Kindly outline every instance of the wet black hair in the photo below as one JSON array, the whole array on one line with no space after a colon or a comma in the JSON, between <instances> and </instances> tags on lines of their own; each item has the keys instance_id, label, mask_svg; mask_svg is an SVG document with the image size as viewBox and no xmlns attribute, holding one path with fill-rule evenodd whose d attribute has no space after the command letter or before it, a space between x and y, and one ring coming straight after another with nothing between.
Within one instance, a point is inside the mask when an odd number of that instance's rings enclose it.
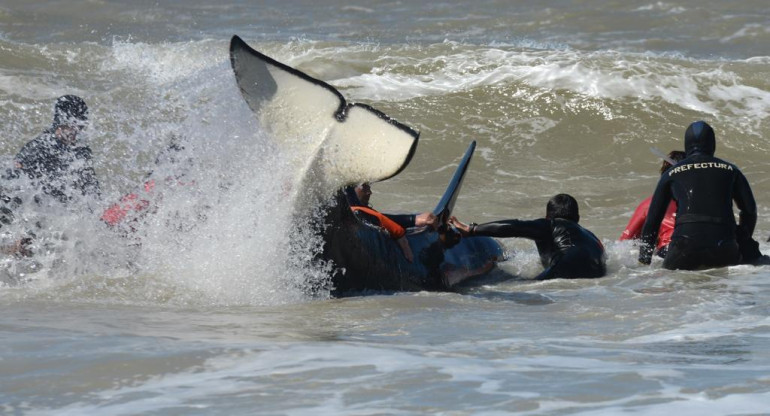
<instances>
[{"instance_id":1,"label":"wet black hair","mask_svg":"<svg viewBox=\"0 0 770 416\"><path fill-rule=\"evenodd\" d=\"M84 124L88 119L88 107L82 98L74 95L65 95L58 98L55 103L53 125L57 127L64 124L68 124L74 122L78 124Z\"/></svg>"},{"instance_id":2,"label":"wet black hair","mask_svg":"<svg viewBox=\"0 0 770 416\"><path fill-rule=\"evenodd\" d=\"M579 222L579 210L577 201L571 196L567 194L558 194L551 198L547 203L546 216L547 218L552 219L560 218L570 220L575 222Z\"/></svg>"}]
</instances>

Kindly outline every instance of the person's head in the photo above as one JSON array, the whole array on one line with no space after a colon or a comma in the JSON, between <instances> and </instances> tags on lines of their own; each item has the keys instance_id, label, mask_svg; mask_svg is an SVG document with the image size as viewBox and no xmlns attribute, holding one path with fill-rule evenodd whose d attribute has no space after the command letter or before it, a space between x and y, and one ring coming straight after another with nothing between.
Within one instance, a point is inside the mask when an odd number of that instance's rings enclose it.
<instances>
[{"instance_id":1,"label":"person's head","mask_svg":"<svg viewBox=\"0 0 770 416\"><path fill-rule=\"evenodd\" d=\"M360 184L354 188L356 195L358 199L363 205L368 206L370 197L372 193L369 182L365 182Z\"/></svg>"},{"instance_id":2,"label":"person's head","mask_svg":"<svg viewBox=\"0 0 770 416\"><path fill-rule=\"evenodd\" d=\"M667 157L675 162L678 162L682 160L686 157L686 153L682 151L675 150L668 153ZM660 172L662 174L672 166L667 160L664 160L661 165Z\"/></svg>"},{"instance_id":3,"label":"person's head","mask_svg":"<svg viewBox=\"0 0 770 416\"><path fill-rule=\"evenodd\" d=\"M567 194L557 194L548 201L546 211L546 218L551 219L556 219L558 218L579 222L579 210L577 201L571 196Z\"/></svg>"},{"instance_id":4,"label":"person's head","mask_svg":"<svg viewBox=\"0 0 770 416\"><path fill-rule=\"evenodd\" d=\"M685 151L687 156L697 153L713 156L715 152L715 136L714 131L710 125L703 121L697 121L689 125L685 133Z\"/></svg>"},{"instance_id":5,"label":"person's head","mask_svg":"<svg viewBox=\"0 0 770 416\"><path fill-rule=\"evenodd\" d=\"M56 101L54 111L53 128L57 130L57 136L62 140L70 144L75 142L78 133L87 127L88 121L88 108L86 104L80 97L73 95L66 95L59 97Z\"/></svg>"}]
</instances>

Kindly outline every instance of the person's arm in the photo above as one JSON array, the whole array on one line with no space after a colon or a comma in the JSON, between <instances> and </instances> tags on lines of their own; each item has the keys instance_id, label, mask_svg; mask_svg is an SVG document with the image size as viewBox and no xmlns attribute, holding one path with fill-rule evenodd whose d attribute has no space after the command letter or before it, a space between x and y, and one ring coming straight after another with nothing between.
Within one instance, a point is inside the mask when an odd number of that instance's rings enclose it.
<instances>
[{"instance_id":1,"label":"person's arm","mask_svg":"<svg viewBox=\"0 0 770 416\"><path fill-rule=\"evenodd\" d=\"M427 226L436 229L438 226L438 217L431 212L426 212L415 215L415 226L422 227Z\"/></svg>"},{"instance_id":2,"label":"person's arm","mask_svg":"<svg viewBox=\"0 0 770 416\"><path fill-rule=\"evenodd\" d=\"M416 226L416 215L412 214L397 214L383 213L385 216L403 228L407 228Z\"/></svg>"},{"instance_id":3,"label":"person's arm","mask_svg":"<svg viewBox=\"0 0 770 416\"><path fill-rule=\"evenodd\" d=\"M355 212L359 215L370 216L374 222L370 221L369 223L380 227L388 233L390 237L396 240L404 236L406 233L405 229L386 215L372 208L360 206L352 206L351 210Z\"/></svg>"},{"instance_id":4,"label":"person's arm","mask_svg":"<svg viewBox=\"0 0 770 416\"><path fill-rule=\"evenodd\" d=\"M76 186L82 191L83 195L89 195L97 197L100 197L100 188L95 171L93 167L92 156L92 152L90 148L85 146L74 149L76 158L83 160L84 166L77 170L77 175Z\"/></svg>"},{"instance_id":5,"label":"person's arm","mask_svg":"<svg viewBox=\"0 0 770 416\"><path fill-rule=\"evenodd\" d=\"M752 191L748 182L744 175L739 170L733 193L733 198L739 210L739 219L737 235L745 239L751 238L757 221L757 214L756 203Z\"/></svg>"},{"instance_id":6,"label":"person's arm","mask_svg":"<svg viewBox=\"0 0 770 416\"><path fill-rule=\"evenodd\" d=\"M437 226L438 218L431 212L423 212L425 213L413 214L383 214L404 228L429 226L435 229Z\"/></svg>"},{"instance_id":7,"label":"person's arm","mask_svg":"<svg viewBox=\"0 0 770 416\"><path fill-rule=\"evenodd\" d=\"M30 176L39 172L35 172L37 160L42 153L46 151L37 139L26 143L16 155L14 159L14 167L17 172L22 171Z\"/></svg>"},{"instance_id":8,"label":"person's arm","mask_svg":"<svg viewBox=\"0 0 770 416\"><path fill-rule=\"evenodd\" d=\"M381 227L387 231L391 238L395 239L399 239L403 237L406 232L404 228L400 225L386 216L382 214L379 219Z\"/></svg>"},{"instance_id":9,"label":"person's arm","mask_svg":"<svg viewBox=\"0 0 770 416\"><path fill-rule=\"evenodd\" d=\"M739 210L739 222L736 228L736 238L742 258L741 263L746 264L753 264L763 256L759 249L759 243L752 238L752 235L757 221L756 205L750 186L744 175L738 170L738 174L733 192L733 199Z\"/></svg>"},{"instance_id":10,"label":"person's arm","mask_svg":"<svg viewBox=\"0 0 770 416\"><path fill-rule=\"evenodd\" d=\"M551 233L549 223L547 219L528 220L519 220L515 219L503 220L476 225L472 223L471 225L466 225L460 222L456 217L452 217L449 222L458 229L465 236L482 236L499 237L503 238L508 237L517 237L526 238L534 240L543 240L551 237Z\"/></svg>"},{"instance_id":11,"label":"person's arm","mask_svg":"<svg viewBox=\"0 0 770 416\"><path fill-rule=\"evenodd\" d=\"M620 241L636 239L640 237L642 228L645 222L650 202L650 197L640 203L635 210L625 229L621 234Z\"/></svg>"},{"instance_id":12,"label":"person's arm","mask_svg":"<svg viewBox=\"0 0 770 416\"><path fill-rule=\"evenodd\" d=\"M640 251L638 259L641 264L650 264L653 253L656 246L659 228L667 209L672 196L668 178L665 174L659 181L652 198L649 209L647 213L647 218L642 229L641 238Z\"/></svg>"}]
</instances>

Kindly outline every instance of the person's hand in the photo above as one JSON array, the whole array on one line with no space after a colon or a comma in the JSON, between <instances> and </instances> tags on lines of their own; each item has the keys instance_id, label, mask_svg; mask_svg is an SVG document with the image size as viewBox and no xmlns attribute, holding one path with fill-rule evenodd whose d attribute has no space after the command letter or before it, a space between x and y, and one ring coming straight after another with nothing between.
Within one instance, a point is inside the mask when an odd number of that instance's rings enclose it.
<instances>
[{"instance_id":1,"label":"person's hand","mask_svg":"<svg viewBox=\"0 0 770 416\"><path fill-rule=\"evenodd\" d=\"M470 226L459 221L455 216L451 216L448 222L451 225L457 229L463 237L470 235Z\"/></svg>"},{"instance_id":2,"label":"person's hand","mask_svg":"<svg viewBox=\"0 0 770 416\"><path fill-rule=\"evenodd\" d=\"M415 217L415 226L418 227L428 226L434 229L438 228L438 217L431 212L424 212L426 213L417 214Z\"/></svg>"}]
</instances>

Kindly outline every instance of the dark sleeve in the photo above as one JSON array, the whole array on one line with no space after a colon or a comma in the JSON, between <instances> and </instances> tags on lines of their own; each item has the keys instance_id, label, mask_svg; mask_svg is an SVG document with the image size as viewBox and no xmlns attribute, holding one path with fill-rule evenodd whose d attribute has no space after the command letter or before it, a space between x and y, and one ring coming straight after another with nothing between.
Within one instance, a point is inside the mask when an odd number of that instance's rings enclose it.
<instances>
[{"instance_id":1,"label":"dark sleeve","mask_svg":"<svg viewBox=\"0 0 770 416\"><path fill-rule=\"evenodd\" d=\"M398 224L404 228L415 227L415 219L416 215L412 214L384 214L390 219Z\"/></svg>"},{"instance_id":2,"label":"dark sleeve","mask_svg":"<svg viewBox=\"0 0 770 416\"><path fill-rule=\"evenodd\" d=\"M544 240L552 238L551 231L550 222L544 218L535 220L519 220L515 219L496 221L478 225L472 234L478 236L503 237L517 237L526 238L534 240Z\"/></svg>"},{"instance_id":3,"label":"dark sleeve","mask_svg":"<svg viewBox=\"0 0 770 416\"><path fill-rule=\"evenodd\" d=\"M757 221L757 214L756 203L752 191L748 182L744 175L738 170L738 175L733 192L733 198L739 210L739 221L737 235L739 239L744 239L751 238Z\"/></svg>"},{"instance_id":4,"label":"dark sleeve","mask_svg":"<svg viewBox=\"0 0 770 416\"><path fill-rule=\"evenodd\" d=\"M46 149L41 145L39 140L36 139L25 144L17 154L15 157L15 162L21 165L21 170L25 173L31 176L40 173L40 167L38 166L40 155L46 153Z\"/></svg>"},{"instance_id":5,"label":"dark sleeve","mask_svg":"<svg viewBox=\"0 0 770 416\"><path fill-rule=\"evenodd\" d=\"M651 260L656 244L660 225L664 217L672 196L670 182L667 175L664 174L659 181L654 193L647 213L647 217L642 228L640 250L638 261L643 264L649 264Z\"/></svg>"},{"instance_id":6,"label":"dark sleeve","mask_svg":"<svg viewBox=\"0 0 770 416\"><path fill-rule=\"evenodd\" d=\"M90 147L83 146L75 149L76 158L84 160L85 166L77 171L77 175L76 186L81 190L84 195L100 196L100 190L99 183L92 165L92 155Z\"/></svg>"}]
</instances>

